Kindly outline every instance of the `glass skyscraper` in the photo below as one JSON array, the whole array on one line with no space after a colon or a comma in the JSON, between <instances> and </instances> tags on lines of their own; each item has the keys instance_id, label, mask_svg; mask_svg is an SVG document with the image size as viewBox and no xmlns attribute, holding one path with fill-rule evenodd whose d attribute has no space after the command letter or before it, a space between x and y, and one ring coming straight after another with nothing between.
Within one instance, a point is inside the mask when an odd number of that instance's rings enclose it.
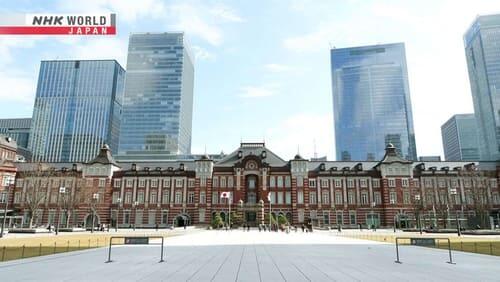
<instances>
[{"instance_id":1,"label":"glass skyscraper","mask_svg":"<svg viewBox=\"0 0 500 282\"><path fill-rule=\"evenodd\" d=\"M416 149L410 97L405 52L405 47L403 43L333 49L331 51L332 84L333 92L333 106L335 127L336 155L337 160L382 160L387 143L393 143L401 157L411 160L416 160Z\"/></svg>"},{"instance_id":2,"label":"glass skyscraper","mask_svg":"<svg viewBox=\"0 0 500 282\"><path fill-rule=\"evenodd\" d=\"M479 155L478 138L476 120L474 114L457 114L452 117L445 123L441 126L441 130L444 153L446 161L478 161L480 157Z\"/></svg>"},{"instance_id":3,"label":"glass skyscraper","mask_svg":"<svg viewBox=\"0 0 500 282\"><path fill-rule=\"evenodd\" d=\"M191 146L192 117L193 101L194 69L191 55L183 33L137 33L130 35L127 64L127 74L123 106L123 111L119 150L119 159L158 159L173 155L185 155L190 154Z\"/></svg>"},{"instance_id":4,"label":"glass skyscraper","mask_svg":"<svg viewBox=\"0 0 500 282\"><path fill-rule=\"evenodd\" d=\"M108 144L113 152L117 152L119 134L121 105L123 97L123 91L125 72L116 60L58 60L54 61L42 61L41 63L33 115L29 146L32 153L32 160L46 162L85 162L95 158L104 143Z\"/></svg>"},{"instance_id":5,"label":"glass skyscraper","mask_svg":"<svg viewBox=\"0 0 500 282\"><path fill-rule=\"evenodd\" d=\"M479 137L479 148L481 160L500 160L500 15L489 15L485 16L479 16L470 27L464 36L464 40L467 64L474 106L474 112L477 122Z\"/></svg>"},{"instance_id":6,"label":"glass skyscraper","mask_svg":"<svg viewBox=\"0 0 500 282\"><path fill-rule=\"evenodd\" d=\"M28 148L28 143L31 125L31 118L14 118L12 119L0 119L0 134L4 134L12 138L16 141L18 147Z\"/></svg>"}]
</instances>

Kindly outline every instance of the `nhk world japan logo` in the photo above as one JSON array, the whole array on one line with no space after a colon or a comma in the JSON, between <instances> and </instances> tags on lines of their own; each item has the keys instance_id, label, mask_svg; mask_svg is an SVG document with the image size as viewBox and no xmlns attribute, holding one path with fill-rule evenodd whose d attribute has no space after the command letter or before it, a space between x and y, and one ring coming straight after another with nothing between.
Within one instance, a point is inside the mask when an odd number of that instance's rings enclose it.
<instances>
[{"instance_id":1,"label":"nhk world japan logo","mask_svg":"<svg viewBox=\"0 0 500 282\"><path fill-rule=\"evenodd\" d=\"M4 15L0 15L0 34L11 35L116 35L116 14L110 14L26 14Z\"/></svg>"}]
</instances>

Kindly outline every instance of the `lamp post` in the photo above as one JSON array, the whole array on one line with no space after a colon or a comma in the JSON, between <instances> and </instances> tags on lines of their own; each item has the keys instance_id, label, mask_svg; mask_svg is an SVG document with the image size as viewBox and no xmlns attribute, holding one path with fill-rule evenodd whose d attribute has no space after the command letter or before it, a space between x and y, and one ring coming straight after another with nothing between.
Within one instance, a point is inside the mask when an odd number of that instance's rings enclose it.
<instances>
[{"instance_id":1,"label":"lamp post","mask_svg":"<svg viewBox=\"0 0 500 282\"><path fill-rule=\"evenodd\" d=\"M94 231L95 219L95 211L97 204L98 198L99 200L99 195L98 193L94 193L93 195L93 199L92 214L92 224L91 233L95 232Z\"/></svg>"},{"instance_id":2,"label":"lamp post","mask_svg":"<svg viewBox=\"0 0 500 282\"><path fill-rule=\"evenodd\" d=\"M118 207L117 216L115 223L115 232L117 232L119 219L120 212L121 202L121 198L117 198Z\"/></svg>"},{"instance_id":3,"label":"lamp post","mask_svg":"<svg viewBox=\"0 0 500 282\"><path fill-rule=\"evenodd\" d=\"M60 187L59 190L59 195L57 203L58 203L58 216L56 228L55 233L55 235L59 235L58 234L60 223L61 211L60 204L60 200L61 194L64 198L65 196L66 188L64 187ZM64 199L63 200L64 202Z\"/></svg>"},{"instance_id":4,"label":"lamp post","mask_svg":"<svg viewBox=\"0 0 500 282\"><path fill-rule=\"evenodd\" d=\"M461 237L461 229L459 215L458 209L456 212L456 218L457 232L457 236ZM457 189L455 188L451 188L450 190L450 194L455 197L456 197L457 193Z\"/></svg>"},{"instance_id":5,"label":"lamp post","mask_svg":"<svg viewBox=\"0 0 500 282\"><path fill-rule=\"evenodd\" d=\"M415 197L415 201L417 205L417 215L416 219L417 221L417 225L419 229L420 234L422 234L422 226L420 218L421 204L420 199L421 201L421 196L418 194L416 194Z\"/></svg>"},{"instance_id":6,"label":"lamp post","mask_svg":"<svg viewBox=\"0 0 500 282\"><path fill-rule=\"evenodd\" d=\"M137 220L136 215L137 217L136 207L137 207L139 203L140 202L136 201L133 203L134 215L134 219L135 221L133 225L133 230L135 231L136 226L135 222L137 222Z\"/></svg>"},{"instance_id":7,"label":"lamp post","mask_svg":"<svg viewBox=\"0 0 500 282\"><path fill-rule=\"evenodd\" d=\"M374 222L374 207L376 206L376 202L374 200L371 204L371 212L370 216L371 218L370 223L373 228L374 231L376 231L376 224Z\"/></svg>"},{"instance_id":8,"label":"lamp post","mask_svg":"<svg viewBox=\"0 0 500 282\"><path fill-rule=\"evenodd\" d=\"M0 238L3 238L4 228L4 227L6 223L6 217L8 205L9 194L10 190L10 186L14 184L14 178L12 177L8 177L6 183L6 195L4 199L5 203L4 207L3 218L0 233Z\"/></svg>"}]
</instances>

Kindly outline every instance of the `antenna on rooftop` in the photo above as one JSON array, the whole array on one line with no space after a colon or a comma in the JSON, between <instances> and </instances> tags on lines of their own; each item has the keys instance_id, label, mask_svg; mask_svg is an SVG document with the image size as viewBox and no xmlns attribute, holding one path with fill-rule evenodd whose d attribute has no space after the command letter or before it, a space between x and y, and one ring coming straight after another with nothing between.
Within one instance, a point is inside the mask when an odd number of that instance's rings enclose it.
<instances>
[{"instance_id":1,"label":"antenna on rooftop","mask_svg":"<svg viewBox=\"0 0 500 282\"><path fill-rule=\"evenodd\" d=\"M316 143L315 139L313 139L313 140L314 148L314 158L317 159Z\"/></svg>"}]
</instances>

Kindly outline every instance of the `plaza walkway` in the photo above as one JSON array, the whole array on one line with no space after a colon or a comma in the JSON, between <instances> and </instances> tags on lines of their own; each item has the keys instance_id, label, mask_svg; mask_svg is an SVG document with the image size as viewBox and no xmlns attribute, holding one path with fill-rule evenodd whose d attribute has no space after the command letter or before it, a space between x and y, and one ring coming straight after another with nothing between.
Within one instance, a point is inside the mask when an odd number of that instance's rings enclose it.
<instances>
[{"instance_id":1,"label":"plaza walkway","mask_svg":"<svg viewBox=\"0 0 500 282\"><path fill-rule=\"evenodd\" d=\"M159 264L160 246L113 246L112 263L104 263L107 257L107 248L14 261L0 264L0 276L3 281L423 281L500 281L500 257L454 252L455 265L446 263L448 256L447 251L418 247L405 246L401 248L401 264L394 263L395 257L394 245L334 236L331 232L287 233L261 232L253 230L249 232L237 231L212 231L188 232L184 235L168 238L165 247L165 262Z\"/></svg>"}]
</instances>

